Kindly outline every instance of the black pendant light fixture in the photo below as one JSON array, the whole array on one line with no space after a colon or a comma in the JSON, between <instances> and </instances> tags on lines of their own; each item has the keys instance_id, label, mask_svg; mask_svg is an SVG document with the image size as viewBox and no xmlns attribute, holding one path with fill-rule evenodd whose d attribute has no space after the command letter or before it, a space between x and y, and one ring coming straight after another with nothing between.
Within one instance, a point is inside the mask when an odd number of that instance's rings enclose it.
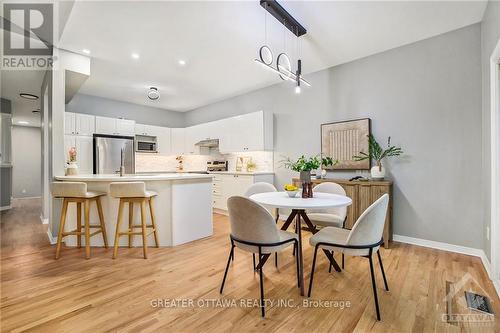
<instances>
[{"instance_id":1,"label":"black pendant light fixture","mask_svg":"<svg viewBox=\"0 0 500 333\"><path fill-rule=\"evenodd\" d=\"M264 67L273 71L278 74L281 79L291 81L295 83L295 93L301 93L301 84L308 86L312 85L302 77L302 62L299 56L299 37L307 33L307 30L276 1L274 0L260 0L260 5L266 10L265 23L265 40L264 45L259 48L259 59L255 59L255 61ZM273 65L274 57L270 47L267 44L267 13L269 13L279 21L282 25L296 36L297 40L297 69L293 72L290 59L285 52L279 54L277 58L274 67Z\"/></svg>"}]
</instances>

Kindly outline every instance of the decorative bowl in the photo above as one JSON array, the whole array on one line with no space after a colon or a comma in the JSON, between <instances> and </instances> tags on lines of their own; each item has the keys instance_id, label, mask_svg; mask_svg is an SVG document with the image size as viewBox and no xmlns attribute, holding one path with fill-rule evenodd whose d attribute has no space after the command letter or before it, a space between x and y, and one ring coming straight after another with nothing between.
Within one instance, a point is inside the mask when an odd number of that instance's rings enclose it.
<instances>
[{"instance_id":1,"label":"decorative bowl","mask_svg":"<svg viewBox=\"0 0 500 333\"><path fill-rule=\"evenodd\" d=\"M299 191L297 190L293 190L295 191L285 191L288 195L291 198L297 197L296 196Z\"/></svg>"}]
</instances>

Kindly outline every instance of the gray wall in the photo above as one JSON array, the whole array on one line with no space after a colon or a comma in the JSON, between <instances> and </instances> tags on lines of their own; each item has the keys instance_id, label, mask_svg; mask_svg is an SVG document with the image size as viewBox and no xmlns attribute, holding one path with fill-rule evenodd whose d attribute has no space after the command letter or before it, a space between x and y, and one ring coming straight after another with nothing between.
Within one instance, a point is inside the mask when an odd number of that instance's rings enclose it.
<instances>
[{"instance_id":1,"label":"gray wall","mask_svg":"<svg viewBox=\"0 0 500 333\"><path fill-rule=\"evenodd\" d=\"M66 111L80 113L119 118L118 117L135 120L137 123L169 127L184 127L184 117L183 113L179 112L170 111L163 109L139 105L93 96L81 94L77 94L73 98L66 106Z\"/></svg>"},{"instance_id":2,"label":"gray wall","mask_svg":"<svg viewBox=\"0 0 500 333\"><path fill-rule=\"evenodd\" d=\"M483 187L484 215L484 220L485 226L490 226L491 222L491 166L491 157L490 148L491 133L490 129L491 123L490 111L491 107L490 96L490 57L500 38L500 2L496 1L489 1L481 25L481 30L482 78L482 100L483 104L482 123L483 137L482 135L483 163ZM491 243L486 237L486 232L483 233L484 241L484 248L487 256L490 260L491 248Z\"/></svg>"},{"instance_id":3,"label":"gray wall","mask_svg":"<svg viewBox=\"0 0 500 333\"><path fill-rule=\"evenodd\" d=\"M307 76L313 87L303 89L302 95L295 95L289 83L282 83L188 112L185 117L187 125L194 124L258 110L275 113L275 159L276 185L282 186L295 174L281 168L278 162L282 155L296 157L301 154L315 154L320 152L320 123L367 117L371 118L373 135L382 143L391 135L394 144L401 145L407 154L404 158L388 161L389 178L394 179L394 234L408 236L483 249L483 210L481 196L481 104L481 33L479 23L452 32L312 74ZM347 178L352 174L337 172L329 176Z\"/></svg>"},{"instance_id":4,"label":"gray wall","mask_svg":"<svg viewBox=\"0 0 500 333\"><path fill-rule=\"evenodd\" d=\"M12 126L12 143L13 149L12 153L13 177L13 192L12 196L15 198L32 197L41 197L41 191L41 129L38 127Z\"/></svg>"}]
</instances>

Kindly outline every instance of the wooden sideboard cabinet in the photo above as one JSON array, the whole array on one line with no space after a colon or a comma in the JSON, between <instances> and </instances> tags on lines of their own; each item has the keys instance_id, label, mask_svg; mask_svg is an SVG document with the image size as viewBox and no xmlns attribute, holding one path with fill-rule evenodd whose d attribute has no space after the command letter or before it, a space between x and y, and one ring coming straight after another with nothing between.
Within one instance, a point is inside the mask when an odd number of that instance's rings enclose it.
<instances>
[{"instance_id":1,"label":"wooden sideboard cabinet","mask_svg":"<svg viewBox=\"0 0 500 333\"><path fill-rule=\"evenodd\" d=\"M346 195L351 198L353 202L351 206L348 207L347 212L346 228L351 229L358 218L362 213L368 207L385 193L389 194L389 205L383 234L385 248L389 248L389 243L392 239L392 204L393 200L392 195L392 181L353 181L337 179L313 179L313 186L323 182L334 182L342 186L346 192ZM301 186L299 178L294 178L293 183L298 186Z\"/></svg>"}]
</instances>

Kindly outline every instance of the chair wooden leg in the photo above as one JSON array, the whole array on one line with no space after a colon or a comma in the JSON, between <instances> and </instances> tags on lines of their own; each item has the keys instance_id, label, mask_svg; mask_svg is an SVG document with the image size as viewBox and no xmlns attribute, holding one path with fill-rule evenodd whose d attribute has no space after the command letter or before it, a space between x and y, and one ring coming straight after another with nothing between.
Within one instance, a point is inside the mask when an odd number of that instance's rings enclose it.
<instances>
[{"instance_id":1,"label":"chair wooden leg","mask_svg":"<svg viewBox=\"0 0 500 333\"><path fill-rule=\"evenodd\" d=\"M150 211L151 221L153 227L153 231L155 242L156 247L158 248L159 246L159 241L157 232L156 221L153 206L153 199L152 197L148 200L149 202L149 207Z\"/></svg>"},{"instance_id":2,"label":"chair wooden leg","mask_svg":"<svg viewBox=\"0 0 500 333\"><path fill-rule=\"evenodd\" d=\"M86 259L90 259L90 219L89 215L90 211L90 201L85 199L84 204L84 209L85 229L85 245Z\"/></svg>"},{"instance_id":3,"label":"chair wooden leg","mask_svg":"<svg viewBox=\"0 0 500 333\"><path fill-rule=\"evenodd\" d=\"M344 265L345 259L344 253L342 253L342 269L344 269Z\"/></svg>"},{"instance_id":4,"label":"chair wooden leg","mask_svg":"<svg viewBox=\"0 0 500 333\"><path fill-rule=\"evenodd\" d=\"M60 221L59 226L58 236L56 248L55 259L59 258L63 235L67 212L68 206L68 201L65 197L63 200L63 205L61 213Z\"/></svg>"},{"instance_id":5,"label":"chair wooden leg","mask_svg":"<svg viewBox=\"0 0 500 333\"><path fill-rule=\"evenodd\" d=\"M221 295L222 294L225 283L225 282L227 275L227 274L231 260L233 252L234 252L234 245L232 241L231 248L228 259L224 275L220 290ZM254 265L255 267L255 264Z\"/></svg>"},{"instance_id":6,"label":"chair wooden leg","mask_svg":"<svg viewBox=\"0 0 500 333\"><path fill-rule=\"evenodd\" d=\"M255 253L252 253L253 260L253 264L254 272L256 270L256 266Z\"/></svg>"},{"instance_id":7,"label":"chair wooden leg","mask_svg":"<svg viewBox=\"0 0 500 333\"><path fill-rule=\"evenodd\" d=\"M380 252L380 250L377 251L378 259L382 273L383 278L386 291L389 291L388 283L387 282L385 273L381 257Z\"/></svg>"},{"instance_id":8,"label":"chair wooden leg","mask_svg":"<svg viewBox=\"0 0 500 333\"><path fill-rule=\"evenodd\" d=\"M318 246L315 246L314 254L313 259L313 261L311 271L309 287L308 293L308 297L310 297L311 296L313 280L315 267L317 254Z\"/></svg>"},{"instance_id":9,"label":"chair wooden leg","mask_svg":"<svg viewBox=\"0 0 500 333\"><path fill-rule=\"evenodd\" d=\"M121 199L120 198L118 213L116 228L115 235L114 244L113 257L111 258L115 259L117 255L117 253L119 242L119 232L121 224L123 211L124 201Z\"/></svg>"},{"instance_id":10,"label":"chair wooden leg","mask_svg":"<svg viewBox=\"0 0 500 333\"><path fill-rule=\"evenodd\" d=\"M129 231L133 231L134 210L134 203L131 201L129 201L128 205L129 221L128 219L129 227ZM128 236L128 246L130 249L133 245L133 236L134 235L130 234Z\"/></svg>"},{"instance_id":11,"label":"chair wooden leg","mask_svg":"<svg viewBox=\"0 0 500 333\"><path fill-rule=\"evenodd\" d=\"M80 232L82 231L81 217L82 211L81 202L77 202L77 206L76 210L77 216L77 231ZM77 247L80 248L81 248L81 234L75 236L77 236Z\"/></svg>"},{"instance_id":12,"label":"chair wooden leg","mask_svg":"<svg viewBox=\"0 0 500 333\"><path fill-rule=\"evenodd\" d=\"M141 221L142 231L143 247L143 251L144 259L147 259L147 242L146 223L145 205L145 201L144 199L141 203Z\"/></svg>"},{"instance_id":13,"label":"chair wooden leg","mask_svg":"<svg viewBox=\"0 0 500 333\"><path fill-rule=\"evenodd\" d=\"M380 321L380 313L379 309L378 298L377 294L375 277L374 272L372 256L372 252L370 248L370 252L368 257L370 266L370 270L371 276L374 299L376 311L377 320Z\"/></svg>"},{"instance_id":14,"label":"chair wooden leg","mask_svg":"<svg viewBox=\"0 0 500 333\"><path fill-rule=\"evenodd\" d=\"M108 242L106 229L105 225L105 221L101 202L100 197L97 197L96 200L96 204L98 212L101 230L104 244L104 246L107 250L108 246Z\"/></svg>"}]
</instances>

